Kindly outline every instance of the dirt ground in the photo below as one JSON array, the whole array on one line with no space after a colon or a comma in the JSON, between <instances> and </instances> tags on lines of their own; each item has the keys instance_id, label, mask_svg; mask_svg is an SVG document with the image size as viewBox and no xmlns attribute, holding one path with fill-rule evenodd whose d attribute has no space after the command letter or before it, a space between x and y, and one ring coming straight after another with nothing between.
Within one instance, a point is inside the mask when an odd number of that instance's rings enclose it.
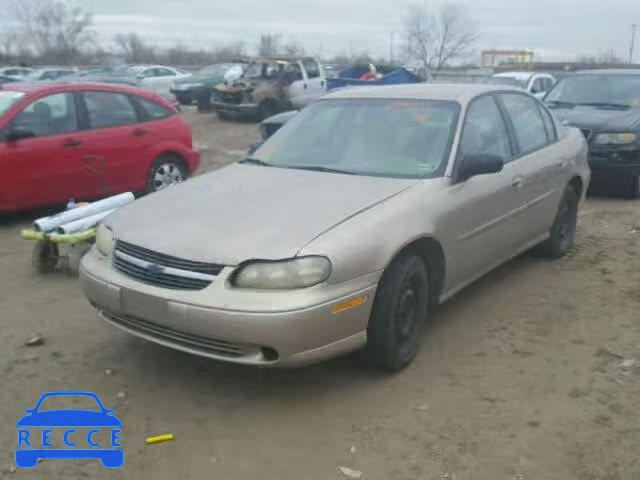
<instances>
[{"instance_id":1,"label":"dirt ground","mask_svg":"<svg viewBox=\"0 0 640 480\"><path fill-rule=\"evenodd\" d=\"M25 217L0 224L0 433L0 478L77 479L264 479L293 480L346 478L338 466L361 471L363 480L466 479L640 480L640 318L640 202L592 197L582 209L576 251L561 261L543 261L530 256L519 257L469 288L437 311L424 332L421 353L407 370L392 377L365 371L350 357L301 370L271 371L231 366L179 353L133 338L99 321L79 291L76 279L64 273L35 277L30 270L31 243L18 239L19 229L29 222ZM32 470L14 470L14 451L17 445L16 422L47 390L92 390L123 421L124 467L119 470L104 469L97 460L45 460ZM256 125L220 122L207 115L188 114L199 144L207 149L203 170L234 160L257 136ZM146 436L172 432L176 441L146 446ZM34 334L42 334L45 344L32 348L23 345Z\"/></svg>"}]
</instances>

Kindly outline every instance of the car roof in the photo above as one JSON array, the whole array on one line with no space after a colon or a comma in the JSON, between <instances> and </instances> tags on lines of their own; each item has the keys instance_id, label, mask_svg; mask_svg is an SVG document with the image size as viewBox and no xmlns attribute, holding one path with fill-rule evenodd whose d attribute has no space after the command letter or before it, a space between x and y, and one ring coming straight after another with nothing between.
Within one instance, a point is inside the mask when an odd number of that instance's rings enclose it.
<instances>
[{"instance_id":1,"label":"car roof","mask_svg":"<svg viewBox=\"0 0 640 480\"><path fill-rule=\"evenodd\" d=\"M528 80L537 72L528 72L515 71L511 72L505 72L492 75L495 78L514 78L520 80Z\"/></svg>"},{"instance_id":2,"label":"car roof","mask_svg":"<svg viewBox=\"0 0 640 480\"><path fill-rule=\"evenodd\" d=\"M596 74L619 75L640 75L640 69L634 69L628 68L626 69L598 69L582 70L574 72L574 74L581 75Z\"/></svg>"},{"instance_id":3,"label":"car roof","mask_svg":"<svg viewBox=\"0 0 640 480\"><path fill-rule=\"evenodd\" d=\"M133 86L117 84L111 84L95 82L67 82L63 81L50 83L11 83L3 84L0 88L2 90L6 90L22 92L29 95L43 92L46 93L57 93L77 91L96 90L117 93L135 94L140 96L152 98L159 98L155 92Z\"/></svg>"},{"instance_id":4,"label":"car roof","mask_svg":"<svg viewBox=\"0 0 640 480\"><path fill-rule=\"evenodd\" d=\"M403 85L375 86L367 86L339 89L327 95L322 99L372 99L376 98L385 99L404 99L457 101L463 104L480 95L492 92L514 92L522 94L522 90L507 86L484 84L405 84Z\"/></svg>"}]
</instances>

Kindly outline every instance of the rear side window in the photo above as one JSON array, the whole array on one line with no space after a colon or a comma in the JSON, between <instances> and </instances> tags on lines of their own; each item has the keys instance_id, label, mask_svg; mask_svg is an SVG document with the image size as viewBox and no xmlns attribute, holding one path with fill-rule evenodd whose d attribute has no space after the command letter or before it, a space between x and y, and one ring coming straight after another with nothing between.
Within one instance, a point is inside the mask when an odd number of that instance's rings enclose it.
<instances>
[{"instance_id":1,"label":"rear side window","mask_svg":"<svg viewBox=\"0 0 640 480\"><path fill-rule=\"evenodd\" d=\"M557 141L557 133L555 125L550 113L546 109L539 104L538 107L542 116L545 127L547 134L548 139L550 143Z\"/></svg>"},{"instance_id":2,"label":"rear side window","mask_svg":"<svg viewBox=\"0 0 640 480\"><path fill-rule=\"evenodd\" d=\"M118 93L104 92L84 92L83 96L87 111L90 127L94 129L113 127L137 123L138 121L135 108L129 99L127 95Z\"/></svg>"},{"instance_id":3,"label":"rear side window","mask_svg":"<svg viewBox=\"0 0 640 480\"><path fill-rule=\"evenodd\" d=\"M305 60L302 62L307 74L309 79L316 78L320 77L320 70L318 65L316 61L312 60Z\"/></svg>"},{"instance_id":4,"label":"rear side window","mask_svg":"<svg viewBox=\"0 0 640 480\"><path fill-rule=\"evenodd\" d=\"M174 114L175 111L155 102L146 99L141 97L136 97L145 113L148 120L158 120L166 118Z\"/></svg>"},{"instance_id":5,"label":"rear side window","mask_svg":"<svg viewBox=\"0 0 640 480\"><path fill-rule=\"evenodd\" d=\"M547 132L545 125L536 101L532 98L525 95L513 94L502 94L501 99L514 127L515 134L519 149L519 153L524 154L534 151L544 146L548 143Z\"/></svg>"},{"instance_id":6,"label":"rear side window","mask_svg":"<svg viewBox=\"0 0 640 480\"><path fill-rule=\"evenodd\" d=\"M77 123L75 106L73 94L67 93L59 93L40 98L34 101L15 117L12 123L13 128L18 127L30 131L37 137L49 136L73 132L77 130Z\"/></svg>"},{"instance_id":7,"label":"rear side window","mask_svg":"<svg viewBox=\"0 0 640 480\"><path fill-rule=\"evenodd\" d=\"M496 155L507 161L512 158L511 147L507 130L503 118L493 96L483 96L474 101L469 107L462 136L460 148L463 156L469 154L485 154Z\"/></svg>"}]
</instances>

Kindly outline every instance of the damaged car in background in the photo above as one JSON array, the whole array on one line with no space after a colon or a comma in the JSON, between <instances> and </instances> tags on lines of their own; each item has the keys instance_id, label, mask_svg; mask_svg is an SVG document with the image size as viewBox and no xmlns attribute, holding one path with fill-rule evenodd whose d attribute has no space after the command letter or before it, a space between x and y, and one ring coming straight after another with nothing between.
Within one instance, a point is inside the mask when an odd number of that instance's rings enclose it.
<instances>
[{"instance_id":1,"label":"damaged car in background","mask_svg":"<svg viewBox=\"0 0 640 480\"><path fill-rule=\"evenodd\" d=\"M580 128L589 144L589 163L593 172L594 184L599 184L618 192L631 199L640 198L640 70L635 69L627 70L590 70L576 73L561 80L545 98L547 105L563 123Z\"/></svg>"},{"instance_id":2,"label":"damaged car in background","mask_svg":"<svg viewBox=\"0 0 640 480\"><path fill-rule=\"evenodd\" d=\"M244 63L222 63L208 66L194 73L192 76L179 79L174 82L171 87L171 93L174 94L181 105L190 105L194 102L197 102L199 111L211 111L211 101L214 87L220 84L230 83L242 77L246 64Z\"/></svg>"},{"instance_id":3,"label":"damaged car in background","mask_svg":"<svg viewBox=\"0 0 640 480\"><path fill-rule=\"evenodd\" d=\"M408 365L418 352L421 328L430 316L430 309L502 263L532 248L549 257L563 257L573 245L579 207L590 181L585 140L579 130L558 125L544 105L523 90L483 85L411 85L338 90L304 109L245 160L134 202L113 214L99 227L95 246L82 260L80 276L83 291L103 319L126 332L168 347L214 359L256 366L300 366L361 349L364 360L376 367L394 372Z\"/></svg>"},{"instance_id":4,"label":"damaged car in background","mask_svg":"<svg viewBox=\"0 0 640 480\"><path fill-rule=\"evenodd\" d=\"M262 120L282 111L302 108L326 94L326 80L322 66L314 57L279 57L277 58L259 59L250 64L245 71L243 77L233 82L215 87L212 105L214 111L222 118L247 118L257 120Z\"/></svg>"}]
</instances>

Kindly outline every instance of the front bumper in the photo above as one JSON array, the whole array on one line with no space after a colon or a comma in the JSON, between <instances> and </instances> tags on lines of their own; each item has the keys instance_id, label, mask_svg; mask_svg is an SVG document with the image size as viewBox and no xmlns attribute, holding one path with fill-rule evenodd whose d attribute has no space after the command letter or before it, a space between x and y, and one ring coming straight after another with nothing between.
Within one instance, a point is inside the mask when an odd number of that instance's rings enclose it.
<instances>
[{"instance_id":1,"label":"front bumper","mask_svg":"<svg viewBox=\"0 0 640 480\"><path fill-rule=\"evenodd\" d=\"M591 146L589 152L589 164L594 175L603 176L611 175L615 177L640 175L640 146L636 145L631 146L609 147L595 147Z\"/></svg>"},{"instance_id":2,"label":"front bumper","mask_svg":"<svg viewBox=\"0 0 640 480\"><path fill-rule=\"evenodd\" d=\"M259 105L256 103L243 103L237 104L229 103L218 101L213 101L212 106L214 111L219 112L226 114L230 116L245 117L253 117L257 116L259 109Z\"/></svg>"},{"instance_id":3,"label":"front bumper","mask_svg":"<svg viewBox=\"0 0 640 480\"><path fill-rule=\"evenodd\" d=\"M366 344L366 329L380 273L369 275L338 285L321 285L308 289L283 292L267 292L243 291L229 287L227 279L233 268L226 267L209 287L198 291L177 291L144 284L123 275L113 269L109 258L101 257L92 250L83 259L80 271L80 281L84 293L103 319L134 335L165 346L197 355L235 363L260 366L291 367L314 363L359 349ZM336 313L331 312L333 308L358 297L366 297L364 304Z\"/></svg>"}]
</instances>

